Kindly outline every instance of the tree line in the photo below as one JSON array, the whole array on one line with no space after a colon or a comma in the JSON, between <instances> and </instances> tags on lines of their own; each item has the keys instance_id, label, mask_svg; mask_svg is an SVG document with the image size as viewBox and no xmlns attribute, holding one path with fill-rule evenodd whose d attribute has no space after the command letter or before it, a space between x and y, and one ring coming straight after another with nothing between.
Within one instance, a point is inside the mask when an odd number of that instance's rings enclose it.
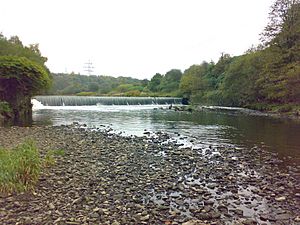
<instances>
[{"instance_id":1,"label":"tree line","mask_svg":"<svg viewBox=\"0 0 300 225\"><path fill-rule=\"evenodd\" d=\"M46 94L67 95L106 95L129 96L172 96L189 98L193 104L206 104L247 107L263 110L278 106L284 106L280 109L288 111L296 105L300 105L300 0L276 0L270 10L269 21L261 35L261 44L246 51L243 55L237 56L222 53L217 62L203 62L197 65L192 65L184 71L172 69L165 74L156 73L150 80L141 80L128 77L94 76L86 76L78 74L51 74L53 86L47 90ZM24 57L41 66L46 71L50 71L44 66L47 59L41 55L37 44L24 46L16 35L8 39L0 34L0 55Z\"/></svg>"},{"instance_id":2,"label":"tree line","mask_svg":"<svg viewBox=\"0 0 300 225\"><path fill-rule=\"evenodd\" d=\"M284 105L288 110L291 105L299 105L300 101L300 7L299 0L276 0L271 9L269 16L269 22L261 35L261 45L248 49L243 55L237 56L231 56L223 52L217 62L203 62L198 65L192 65L182 73L179 69L173 69L165 74L156 73L150 80L140 80L128 78L115 78L102 76L98 77L94 77L58 75L54 77L54 83L65 84L68 86L64 87L59 87L55 84L51 93L72 94L83 92L98 94L140 96L180 96L188 98L194 103L211 104L229 106L239 106L260 109L267 109L273 105ZM62 78L71 81L69 82L61 82Z\"/></svg>"},{"instance_id":3,"label":"tree line","mask_svg":"<svg viewBox=\"0 0 300 225\"><path fill-rule=\"evenodd\" d=\"M184 72L180 84L180 89L183 95L191 98L193 102L198 103L215 104L219 105L248 107L258 109L269 109L273 106L280 105L285 107L282 110L290 111L291 107L300 104L300 0L278 0L272 5L269 17L269 22L261 35L262 42L258 47L249 49L243 55L232 57L227 54L222 54L217 63L211 62L210 63L204 62L199 65L193 65Z\"/></svg>"},{"instance_id":4,"label":"tree line","mask_svg":"<svg viewBox=\"0 0 300 225\"><path fill-rule=\"evenodd\" d=\"M242 55L233 57L225 53L222 54L217 63L211 62L203 62L198 65L193 65L186 69L182 75L179 86L180 94L185 97L190 98L193 103L212 104L216 105L248 107L263 110L268 110L273 108L279 106L280 110L289 111L295 106L300 104L300 0L276 0L272 6L269 16L269 22L261 35L261 44L248 50ZM155 75L150 82L155 83L159 77Z\"/></svg>"},{"instance_id":5,"label":"tree line","mask_svg":"<svg viewBox=\"0 0 300 225\"><path fill-rule=\"evenodd\" d=\"M167 72L164 76L158 73L154 75L150 81L146 79L142 80L137 79L129 77L122 77L102 76L104 75L99 76L93 75L89 76L72 73L70 74L52 74L53 80L53 85L47 93L53 95L97 95L120 96L181 96L179 88L180 81L182 76L182 72L180 70L174 69Z\"/></svg>"}]
</instances>

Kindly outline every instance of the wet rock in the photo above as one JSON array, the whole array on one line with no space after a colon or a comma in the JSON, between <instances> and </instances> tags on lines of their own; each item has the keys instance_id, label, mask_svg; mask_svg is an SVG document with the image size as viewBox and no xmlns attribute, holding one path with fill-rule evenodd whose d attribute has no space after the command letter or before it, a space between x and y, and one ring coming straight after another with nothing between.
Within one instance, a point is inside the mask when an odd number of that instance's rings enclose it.
<instances>
[{"instance_id":1,"label":"wet rock","mask_svg":"<svg viewBox=\"0 0 300 225\"><path fill-rule=\"evenodd\" d=\"M286 197L284 196L279 197L275 198L276 201L285 201L286 199Z\"/></svg>"},{"instance_id":2,"label":"wet rock","mask_svg":"<svg viewBox=\"0 0 300 225\"><path fill-rule=\"evenodd\" d=\"M284 214L279 214L275 216L275 219L278 220L287 220L291 219L291 215L286 213Z\"/></svg>"},{"instance_id":3,"label":"wet rock","mask_svg":"<svg viewBox=\"0 0 300 225\"><path fill-rule=\"evenodd\" d=\"M22 137L30 137L37 141L42 156L50 149L61 149L65 150L65 155L56 158L56 165L43 171L33 194L25 194L5 196L0 198L0 224L24 224L28 221L32 224L144 224L160 224L164 223L181 224L223 224L229 221L237 221L243 224L255 224L256 219L262 223L274 223L283 224L291 222L300 222L298 217L300 209L298 202L299 180L296 173L282 171L276 166L277 160L271 160L278 156L265 153L260 149L236 149L226 146L218 146L202 147L198 149L186 148L179 148L175 142L169 141L168 136L161 132L156 139L150 136L138 137L122 137L118 135L99 131L91 132L88 128L80 129L73 126L56 127L0 129L0 143L5 145L10 143L14 143ZM274 163L269 166L269 159ZM210 157L216 154L220 157ZM253 210L247 213L247 208ZM26 210L26 215L21 214Z\"/></svg>"},{"instance_id":4,"label":"wet rock","mask_svg":"<svg viewBox=\"0 0 300 225\"><path fill-rule=\"evenodd\" d=\"M150 216L151 215L146 215L140 218L141 221L145 221L149 220Z\"/></svg>"},{"instance_id":5,"label":"wet rock","mask_svg":"<svg viewBox=\"0 0 300 225\"><path fill-rule=\"evenodd\" d=\"M256 221L253 219L247 219L243 221L242 224L245 225L257 225L258 224L257 221Z\"/></svg>"},{"instance_id":6,"label":"wet rock","mask_svg":"<svg viewBox=\"0 0 300 225\"><path fill-rule=\"evenodd\" d=\"M184 225L204 225L204 223L202 221L198 220L190 220L181 224Z\"/></svg>"},{"instance_id":7,"label":"wet rock","mask_svg":"<svg viewBox=\"0 0 300 225\"><path fill-rule=\"evenodd\" d=\"M272 222L276 221L275 216L276 215L265 214L261 214L260 217L261 220L266 221L274 221Z\"/></svg>"},{"instance_id":8,"label":"wet rock","mask_svg":"<svg viewBox=\"0 0 300 225\"><path fill-rule=\"evenodd\" d=\"M119 225L121 224L117 221L115 221L110 225Z\"/></svg>"},{"instance_id":9,"label":"wet rock","mask_svg":"<svg viewBox=\"0 0 300 225\"><path fill-rule=\"evenodd\" d=\"M90 216L92 217L90 218L98 218L100 216L97 212L93 212Z\"/></svg>"},{"instance_id":10,"label":"wet rock","mask_svg":"<svg viewBox=\"0 0 300 225\"><path fill-rule=\"evenodd\" d=\"M49 206L50 209L55 209L55 207L53 203L50 203Z\"/></svg>"},{"instance_id":11,"label":"wet rock","mask_svg":"<svg viewBox=\"0 0 300 225\"><path fill-rule=\"evenodd\" d=\"M201 220L209 220L213 219L212 215L209 213L200 213L196 215L197 218Z\"/></svg>"}]
</instances>

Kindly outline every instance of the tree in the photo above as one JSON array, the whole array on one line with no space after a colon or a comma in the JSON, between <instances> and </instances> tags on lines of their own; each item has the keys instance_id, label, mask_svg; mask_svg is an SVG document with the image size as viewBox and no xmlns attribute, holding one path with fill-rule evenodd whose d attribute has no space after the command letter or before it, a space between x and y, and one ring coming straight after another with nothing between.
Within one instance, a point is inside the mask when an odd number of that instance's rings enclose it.
<instances>
[{"instance_id":1,"label":"tree","mask_svg":"<svg viewBox=\"0 0 300 225\"><path fill-rule=\"evenodd\" d=\"M51 82L48 72L45 68L30 60L24 57L8 56L0 56L0 101L7 102L12 110L12 114L8 117L16 123L22 122L26 123L31 121L32 108L31 101L31 97L41 92L43 89L48 88Z\"/></svg>"},{"instance_id":2,"label":"tree","mask_svg":"<svg viewBox=\"0 0 300 225\"><path fill-rule=\"evenodd\" d=\"M261 71L263 66L263 60L262 51L250 53L238 57L230 64L228 68L225 72L225 76L220 89L223 97L223 104L230 106L244 106L252 103L261 102L262 98L259 93L260 88L256 81L258 80Z\"/></svg>"},{"instance_id":3,"label":"tree","mask_svg":"<svg viewBox=\"0 0 300 225\"><path fill-rule=\"evenodd\" d=\"M262 92L268 102L281 103L295 102L300 103L300 95L299 91L300 87L300 75L299 71L300 63L300 0L277 0L272 7L272 10L270 14L270 21L263 34L265 40L265 53L267 61L259 81L263 87Z\"/></svg>"},{"instance_id":4,"label":"tree","mask_svg":"<svg viewBox=\"0 0 300 225\"><path fill-rule=\"evenodd\" d=\"M9 40L1 34L0 37L0 102L5 102L11 109L9 116L8 114L4 115L6 122L19 123L30 123L31 119L31 110L32 112L31 97L34 95L41 93L51 85L51 78L49 70L45 65L47 58L43 57L40 52L37 44L30 47L24 46L18 36L12 36Z\"/></svg>"},{"instance_id":5,"label":"tree","mask_svg":"<svg viewBox=\"0 0 300 225\"><path fill-rule=\"evenodd\" d=\"M22 41L20 40L18 36L11 36L9 40L8 41L13 44L16 45L22 46L23 47Z\"/></svg>"},{"instance_id":6,"label":"tree","mask_svg":"<svg viewBox=\"0 0 300 225\"><path fill-rule=\"evenodd\" d=\"M182 75L182 73L180 70L176 69L171 69L173 70L168 71L162 79L160 85L160 90L165 93L167 93L174 92L179 90L179 86Z\"/></svg>"},{"instance_id":7,"label":"tree","mask_svg":"<svg viewBox=\"0 0 300 225\"><path fill-rule=\"evenodd\" d=\"M94 82L92 82L88 84L88 91L93 92L97 92L99 90L99 86L98 83Z\"/></svg>"},{"instance_id":8,"label":"tree","mask_svg":"<svg viewBox=\"0 0 300 225\"><path fill-rule=\"evenodd\" d=\"M157 92L161 90L159 88L162 78L164 77L161 74L157 73L156 73L149 82L147 86L149 90L153 92Z\"/></svg>"},{"instance_id":9,"label":"tree","mask_svg":"<svg viewBox=\"0 0 300 225\"><path fill-rule=\"evenodd\" d=\"M262 34L261 35L261 39L263 43L266 47L276 44L281 44L278 38L279 34L283 34L290 33L286 40L288 44L292 44L292 46L295 39L297 37L292 34L297 28L297 24L299 25L298 17L299 17L300 4L300 0L276 0L274 4L271 6L271 10L269 14L269 21Z\"/></svg>"},{"instance_id":10,"label":"tree","mask_svg":"<svg viewBox=\"0 0 300 225\"><path fill-rule=\"evenodd\" d=\"M208 84L207 80L205 76L208 71L208 65L205 61L200 65L193 65L186 70L185 70L181 79L180 86L181 91L185 97L197 96L198 99L194 99L197 101L200 101L200 99L207 90L208 86Z\"/></svg>"}]
</instances>

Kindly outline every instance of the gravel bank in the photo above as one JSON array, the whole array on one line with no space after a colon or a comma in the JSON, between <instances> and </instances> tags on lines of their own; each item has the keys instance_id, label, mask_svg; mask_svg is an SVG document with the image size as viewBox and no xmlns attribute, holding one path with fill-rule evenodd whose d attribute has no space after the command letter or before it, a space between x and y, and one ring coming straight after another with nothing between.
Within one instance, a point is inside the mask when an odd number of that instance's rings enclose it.
<instances>
[{"instance_id":1,"label":"gravel bank","mask_svg":"<svg viewBox=\"0 0 300 225\"><path fill-rule=\"evenodd\" d=\"M225 146L217 146L199 150L181 149L173 143L164 143L169 139L167 134L158 134L158 138L144 137L121 137L117 135L83 129L75 126L59 126L61 127L0 128L0 145L7 147L14 146L27 138L35 139L43 156L48 150L63 149L66 155L58 156L56 165L43 171L35 191L31 193L23 193L0 197L0 224L165 224L183 224L187 225L202 224L300 224L300 187L299 164L283 169L279 169L280 162L275 155L256 148L250 149L241 149Z\"/></svg>"}]
</instances>

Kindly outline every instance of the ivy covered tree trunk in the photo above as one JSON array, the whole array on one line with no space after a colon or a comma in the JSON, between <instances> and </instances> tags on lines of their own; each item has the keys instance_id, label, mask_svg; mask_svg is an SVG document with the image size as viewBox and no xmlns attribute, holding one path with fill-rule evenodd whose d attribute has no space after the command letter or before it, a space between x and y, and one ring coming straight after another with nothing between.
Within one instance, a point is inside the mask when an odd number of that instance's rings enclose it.
<instances>
[{"instance_id":1,"label":"ivy covered tree trunk","mask_svg":"<svg viewBox=\"0 0 300 225\"><path fill-rule=\"evenodd\" d=\"M5 116L4 121L1 122L5 125L15 124L13 125L29 125L32 121L32 108L31 99L28 93L24 93L19 87L18 83L16 79L0 79L0 101L8 103L10 110L2 114Z\"/></svg>"},{"instance_id":2,"label":"ivy covered tree trunk","mask_svg":"<svg viewBox=\"0 0 300 225\"><path fill-rule=\"evenodd\" d=\"M0 109L1 118L3 125L15 125L26 126L32 124L32 110L31 97L45 88L50 84L50 80L47 72L44 68L25 58L19 57L12 57L9 56L5 57L0 57L0 102L7 103L10 109L4 111Z\"/></svg>"}]
</instances>

